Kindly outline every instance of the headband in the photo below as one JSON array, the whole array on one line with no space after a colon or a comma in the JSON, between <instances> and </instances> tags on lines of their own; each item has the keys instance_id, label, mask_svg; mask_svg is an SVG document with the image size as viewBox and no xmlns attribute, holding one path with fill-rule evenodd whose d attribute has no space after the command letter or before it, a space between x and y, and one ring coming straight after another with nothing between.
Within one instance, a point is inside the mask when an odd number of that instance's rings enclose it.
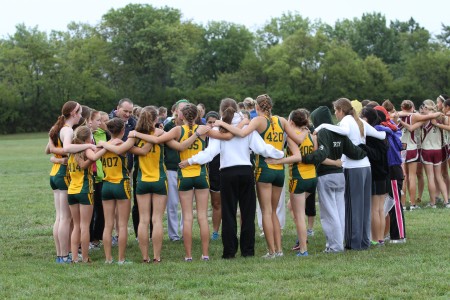
<instances>
[{"instance_id":1,"label":"headband","mask_svg":"<svg viewBox=\"0 0 450 300\"><path fill-rule=\"evenodd\" d=\"M70 114L74 113L72 112L77 112L80 107L80 105L78 102L75 107L71 112Z\"/></svg>"}]
</instances>

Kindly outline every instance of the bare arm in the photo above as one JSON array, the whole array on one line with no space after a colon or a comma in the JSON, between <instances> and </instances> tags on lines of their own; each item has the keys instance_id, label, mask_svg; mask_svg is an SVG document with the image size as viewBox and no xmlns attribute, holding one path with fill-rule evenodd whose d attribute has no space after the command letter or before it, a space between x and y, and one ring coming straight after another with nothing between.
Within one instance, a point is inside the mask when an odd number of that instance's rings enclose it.
<instances>
[{"instance_id":1,"label":"bare arm","mask_svg":"<svg viewBox=\"0 0 450 300\"><path fill-rule=\"evenodd\" d=\"M60 164L67 165L68 158L67 157L57 158L55 156L51 156L50 159L51 162L56 164Z\"/></svg>"},{"instance_id":2,"label":"bare arm","mask_svg":"<svg viewBox=\"0 0 450 300\"><path fill-rule=\"evenodd\" d=\"M63 149L65 153L76 153L81 152L87 149L91 149L95 151L96 147L94 144L72 144L73 134L73 129L68 127L63 127L60 132L61 137L62 135L63 146L64 144Z\"/></svg>"},{"instance_id":3,"label":"bare arm","mask_svg":"<svg viewBox=\"0 0 450 300\"><path fill-rule=\"evenodd\" d=\"M409 131L412 132L421 127L424 123L425 122L415 122L411 125L406 123L400 119L399 120L400 124Z\"/></svg>"},{"instance_id":4,"label":"bare arm","mask_svg":"<svg viewBox=\"0 0 450 300\"><path fill-rule=\"evenodd\" d=\"M127 137L129 138L123 143L119 145L114 145L113 142L115 140L107 142L100 141L97 145L101 146L107 150L116 154L121 155L125 153L133 147L135 143L135 138L131 137Z\"/></svg>"},{"instance_id":5,"label":"bare arm","mask_svg":"<svg viewBox=\"0 0 450 300\"><path fill-rule=\"evenodd\" d=\"M180 135L181 131L180 126L177 126L173 128L168 132L166 132L159 136L145 134L135 131L131 131L128 136L136 137L143 140L153 144L159 144L164 143L171 140L178 139Z\"/></svg>"},{"instance_id":6,"label":"bare arm","mask_svg":"<svg viewBox=\"0 0 450 300\"><path fill-rule=\"evenodd\" d=\"M64 155L66 154L63 148L59 148L55 146L52 139L50 137L47 145L45 151L46 154L50 154L51 153L63 156Z\"/></svg>"},{"instance_id":7,"label":"bare arm","mask_svg":"<svg viewBox=\"0 0 450 300\"><path fill-rule=\"evenodd\" d=\"M265 161L269 164L290 164L302 161L302 157L297 144L291 139L288 137L287 141L289 149L292 154L291 156L286 157L279 159L266 158Z\"/></svg>"},{"instance_id":8,"label":"bare arm","mask_svg":"<svg viewBox=\"0 0 450 300\"><path fill-rule=\"evenodd\" d=\"M242 138L247 136L248 135L252 132L258 129L262 121L266 121L264 117L256 117L250 121L249 125L244 128L241 129L230 124L226 123L221 120L216 120L214 126L220 126L224 128L230 132L235 136L237 136Z\"/></svg>"},{"instance_id":9,"label":"bare arm","mask_svg":"<svg viewBox=\"0 0 450 300\"><path fill-rule=\"evenodd\" d=\"M96 161L104 155L107 151L106 149L100 149L99 151L95 152L90 149L87 149L85 152L87 158L92 161Z\"/></svg>"},{"instance_id":10,"label":"bare arm","mask_svg":"<svg viewBox=\"0 0 450 300\"><path fill-rule=\"evenodd\" d=\"M191 146L197 139L198 138L199 138L203 140L205 139L200 136L204 136L210 129L210 127L201 125L197 129L194 134L193 134L187 139L182 142L181 143L176 140L173 139L166 142L166 145L180 152L185 150Z\"/></svg>"},{"instance_id":11,"label":"bare arm","mask_svg":"<svg viewBox=\"0 0 450 300\"><path fill-rule=\"evenodd\" d=\"M129 152L135 155L145 156L143 155L145 155L152 149L153 145L154 144L150 143L146 142L142 147L134 146L130 148Z\"/></svg>"},{"instance_id":12,"label":"bare arm","mask_svg":"<svg viewBox=\"0 0 450 300\"><path fill-rule=\"evenodd\" d=\"M296 134L295 129L288 123L286 119L282 118L279 119L281 120L285 133L286 131L287 136L293 140L298 145L302 144L305 138L309 132L309 130L302 130L300 134Z\"/></svg>"}]
</instances>

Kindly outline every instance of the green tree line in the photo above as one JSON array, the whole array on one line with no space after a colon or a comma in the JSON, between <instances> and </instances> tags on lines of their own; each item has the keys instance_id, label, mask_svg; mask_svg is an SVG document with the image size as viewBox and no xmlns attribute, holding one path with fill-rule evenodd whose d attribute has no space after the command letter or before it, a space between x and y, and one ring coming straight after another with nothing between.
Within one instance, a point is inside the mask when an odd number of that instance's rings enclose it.
<instances>
[{"instance_id":1,"label":"green tree line","mask_svg":"<svg viewBox=\"0 0 450 300\"><path fill-rule=\"evenodd\" d=\"M245 97L268 93L275 102L274 113L286 115L294 108L303 107L312 109L320 105L328 105L337 98L382 100L389 99L398 105L403 99L410 99L417 103L425 99L436 97L450 88L450 26L442 25L442 33L435 37L412 18L407 21L387 21L382 13L368 13L359 18L339 20L333 26L317 21L312 21L295 13L287 13L267 21L261 28L253 32L242 25L221 21L213 21L204 26L183 19L179 10L168 7L158 8L142 4L130 4L122 8L109 10L95 26L73 22L68 25L66 31L43 32L19 23L14 34L0 40L0 133L47 131L56 119L64 102L71 99L91 107L109 112L121 98L128 97L141 106L152 104L169 108L178 99L185 98L206 104L207 110L217 109L220 100L228 96L241 102Z\"/></svg>"}]
</instances>

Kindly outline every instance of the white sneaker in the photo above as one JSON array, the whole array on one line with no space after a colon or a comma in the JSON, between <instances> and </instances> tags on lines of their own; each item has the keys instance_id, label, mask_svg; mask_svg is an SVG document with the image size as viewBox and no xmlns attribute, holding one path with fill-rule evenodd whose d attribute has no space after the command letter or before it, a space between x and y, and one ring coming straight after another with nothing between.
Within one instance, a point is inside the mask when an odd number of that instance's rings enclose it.
<instances>
[{"instance_id":1,"label":"white sneaker","mask_svg":"<svg viewBox=\"0 0 450 300\"><path fill-rule=\"evenodd\" d=\"M262 258L269 259L274 259L276 257L276 253L274 253L270 254L269 252L267 253L266 254L262 256Z\"/></svg>"},{"instance_id":2,"label":"white sneaker","mask_svg":"<svg viewBox=\"0 0 450 300\"><path fill-rule=\"evenodd\" d=\"M278 252L275 253L275 257L283 257L284 255L282 251Z\"/></svg>"},{"instance_id":3,"label":"white sneaker","mask_svg":"<svg viewBox=\"0 0 450 300\"><path fill-rule=\"evenodd\" d=\"M314 236L314 230L312 229L307 229L307 236Z\"/></svg>"}]
</instances>

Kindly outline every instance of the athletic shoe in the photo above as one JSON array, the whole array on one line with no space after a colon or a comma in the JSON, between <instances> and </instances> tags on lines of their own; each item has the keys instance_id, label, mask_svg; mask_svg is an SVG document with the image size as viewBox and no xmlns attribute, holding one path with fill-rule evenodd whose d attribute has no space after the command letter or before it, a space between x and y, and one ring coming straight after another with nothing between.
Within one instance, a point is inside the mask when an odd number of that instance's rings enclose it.
<instances>
[{"instance_id":1,"label":"athletic shoe","mask_svg":"<svg viewBox=\"0 0 450 300\"><path fill-rule=\"evenodd\" d=\"M314 236L314 230L312 229L307 229L307 236Z\"/></svg>"},{"instance_id":2,"label":"athletic shoe","mask_svg":"<svg viewBox=\"0 0 450 300\"><path fill-rule=\"evenodd\" d=\"M390 242L392 244L401 244L406 243L406 238L402 238L404 239L394 239L396 240L391 239Z\"/></svg>"},{"instance_id":3,"label":"athletic shoe","mask_svg":"<svg viewBox=\"0 0 450 300\"><path fill-rule=\"evenodd\" d=\"M202 261L209 261L209 256L206 256L202 255L201 258Z\"/></svg>"},{"instance_id":4,"label":"athletic shoe","mask_svg":"<svg viewBox=\"0 0 450 300\"><path fill-rule=\"evenodd\" d=\"M292 247L293 252L294 251L299 251L300 250L299 241L297 238L296 244Z\"/></svg>"},{"instance_id":5,"label":"athletic shoe","mask_svg":"<svg viewBox=\"0 0 450 300\"><path fill-rule=\"evenodd\" d=\"M104 264L113 264L114 263L114 259L110 259L112 260L105 260Z\"/></svg>"},{"instance_id":6,"label":"athletic shoe","mask_svg":"<svg viewBox=\"0 0 450 300\"><path fill-rule=\"evenodd\" d=\"M118 236L113 236L112 239L112 246L118 246Z\"/></svg>"},{"instance_id":7,"label":"athletic shoe","mask_svg":"<svg viewBox=\"0 0 450 300\"><path fill-rule=\"evenodd\" d=\"M378 245L379 242L371 240L371 245L374 246Z\"/></svg>"},{"instance_id":8,"label":"athletic shoe","mask_svg":"<svg viewBox=\"0 0 450 300\"><path fill-rule=\"evenodd\" d=\"M275 253L275 257L283 257L284 255L282 251L277 252Z\"/></svg>"},{"instance_id":9,"label":"athletic shoe","mask_svg":"<svg viewBox=\"0 0 450 300\"><path fill-rule=\"evenodd\" d=\"M118 261L117 264L120 265L129 265L134 263L131 261L129 261L125 259L126 260L120 261Z\"/></svg>"},{"instance_id":10,"label":"athletic shoe","mask_svg":"<svg viewBox=\"0 0 450 300\"><path fill-rule=\"evenodd\" d=\"M63 264L68 263L72 263L72 258L68 256L64 257L61 257L59 263Z\"/></svg>"},{"instance_id":11,"label":"athletic shoe","mask_svg":"<svg viewBox=\"0 0 450 300\"><path fill-rule=\"evenodd\" d=\"M220 236L218 232L214 231L213 232L211 238L211 240L215 241L219 239Z\"/></svg>"},{"instance_id":12,"label":"athletic shoe","mask_svg":"<svg viewBox=\"0 0 450 300\"><path fill-rule=\"evenodd\" d=\"M385 244L384 240L379 240L378 242L378 246L384 246Z\"/></svg>"},{"instance_id":13,"label":"athletic shoe","mask_svg":"<svg viewBox=\"0 0 450 300\"><path fill-rule=\"evenodd\" d=\"M436 208L436 204L434 204L428 203L426 207L428 208L432 208L435 209Z\"/></svg>"},{"instance_id":14,"label":"athletic shoe","mask_svg":"<svg viewBox=\"0 0 450 300\"><path fill-rule=\"evenodd\" d=\"M446 208L450 208L450 202L448 202L444 204L445 209Z\"/></svg>"},{"instance_id":15,"label":"athletic shoe","mask_svg":"<svg viewBox=\"0 0 450 300\"><path fill-rule=\"evenodd\" d=\"M273 253L272 254L268 252L269 253L267 253L261 257L267 259L272 259L276 257L276 255L277 254Z\"/></svg>"},{"instance_id":16,"label":"athletic shoe","mask_svg":"<svg viewBox=\"0 0 450 300\"><path fill-rule=\"evenodd\" d=\"M154 265L155 264L161 263L161 258L159 259L154 258L153 261Z\"/></svg>"},{"instance_id":17,"label":"athletic shoe","mask_svg":"<svg viewBox=\"0 0 450 300\"><path fill-rule=\"evenodd\" d=\"M258 236L263 237L264 237L264 231L261 231L260 235Z\"/></svg>"},{"instance_id":18,"label":"athletic shoe","mask_svg":"<svg viewBox=\"0 0 450 300\"><path fill-rule=\"evenodd\" d=\"M57 256L55 260L56 263L61 263L62 257L58 256Z\"/></svg>"},{"instance_id":19,"label":"athletic shoe","mask_svg":"<svg viewBox=\"0 0 450 300\"><path fill-rule=\"evenodd\" d=\"M417 205L410 205L410 211L418 209L419 209L421 208Z\"/></svg>"},{"instance_id":20,"label":"athletic shoe","mask_svg":"<svg viewBox=\"0 0 450 300\"><path fill-rule=\"evenodd\" d=\"M385 236L384 241L387 242L385 241L390 241L390 234L389 234Z\"/></svg>"},{"instance_id":21,"label":"athletic shoe","mask_svg":"<svg viewBox=\"0 0 450 300\"><path fill-rule=\"evenodd\" d=\"M90 242L89 246L89 250L100 250L100 242L94 243L95 242Z\"/></svg>"},{"instance_id":22,"label":"athletic shoe","mask_svg":"<svg viewBox=\"0 0 450 300\"><path fill-rule=\"evenodd\" d=\"M304 257L308 256L308 251L304 251L303 253L299 251L296 255L298 257Z\"/></svg>"},{"instance_id":23,"label":"athletic shoe","mask_svg":"<svg viewBox=\"0 0 450 300\"><path fill-rule=\"evenodd\" d=\"M192 262L193 261L192 257L185 257L184 260L186 262Z\"/></svg>"}]
</instances>

